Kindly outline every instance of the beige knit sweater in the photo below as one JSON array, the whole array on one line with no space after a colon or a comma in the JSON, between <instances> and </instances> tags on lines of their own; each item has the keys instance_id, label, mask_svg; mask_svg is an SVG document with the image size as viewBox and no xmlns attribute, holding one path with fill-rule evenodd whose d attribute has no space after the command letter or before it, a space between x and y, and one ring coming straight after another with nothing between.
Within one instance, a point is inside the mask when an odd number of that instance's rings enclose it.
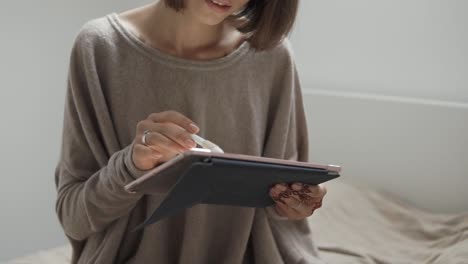
<instances>
[{"instance_id":1,"label":"beige knit sweater","mask_svg":"<svg viewBox=\"0 0 468 264\"><path fill-rule=\"evenodd\" d=\"M264 209L209 205L197 205L137 232L132 232L133 227L141 223L158 205L165 195L128 194L122 187L144 173L135 167L131 158L131 151L137 123L152 113L170 110L178 111L195 121L202 131L198 134L218 144L227 152L304 161L308 160L308 138L301 91L290 47L287 40L277 47L267 51L257 52L246 42L226 57L207 61L195 61L174 57L146 45L124 28L117 14L113 14L91 21L84 25L77 37L72 51L65 105L61 153L55 173L57 192L56 210L64 230L73 247L73 263L188 263L195 264L218 263L320 263L307 220L292 221L279 217L271 207Z\"/></svg>"}]
</instances>

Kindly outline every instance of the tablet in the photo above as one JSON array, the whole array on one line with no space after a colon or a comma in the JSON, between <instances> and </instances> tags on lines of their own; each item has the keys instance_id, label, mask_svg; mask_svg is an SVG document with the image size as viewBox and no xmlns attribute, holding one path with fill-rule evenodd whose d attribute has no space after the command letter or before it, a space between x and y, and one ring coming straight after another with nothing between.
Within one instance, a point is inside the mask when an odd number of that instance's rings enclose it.
<instances>
[{"instance_id":1,"label":"tablet","mask_svg":"<svg viewBox=\"0 0 468 264\"><path fill-rule=\"evenodd\" d=\"M142 226L154 223L165 217L184 209L200 203L260 208L266 207L275 204L269 194L270 187L278 183L291 183L298 182L311 185L316 185L336 178L340 176L341 167L336 165L323 165L304 162L246 155L240 154L187 151L149 171L137 179L125 186L125 190L132 193L139 192L147 194L160 194L165 192L165 198L160 205Z\"/></svg>"}]
</instances>

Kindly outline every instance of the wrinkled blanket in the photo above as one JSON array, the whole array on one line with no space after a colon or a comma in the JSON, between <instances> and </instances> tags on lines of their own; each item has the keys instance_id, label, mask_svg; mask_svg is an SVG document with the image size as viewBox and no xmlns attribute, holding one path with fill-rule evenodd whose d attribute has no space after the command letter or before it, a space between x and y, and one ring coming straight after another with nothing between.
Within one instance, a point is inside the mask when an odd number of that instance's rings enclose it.
<instances>
[{"instance_id":1,"label":"wrinkled blanket","mask_svg":"<svg viewBox=\"0 0 468 264\"><path fill-rule=\"evenodd\" d=\"M413 263L468 264L468 213L461 214L432 214L418 209L388 194L367 188L346 184L338 179L327 184L328 192L322 209L318 210L310 220L313 226L314 235L321 253L321 257L329 263L353 263L406 264Z\"/></svg>"}]
</instances>

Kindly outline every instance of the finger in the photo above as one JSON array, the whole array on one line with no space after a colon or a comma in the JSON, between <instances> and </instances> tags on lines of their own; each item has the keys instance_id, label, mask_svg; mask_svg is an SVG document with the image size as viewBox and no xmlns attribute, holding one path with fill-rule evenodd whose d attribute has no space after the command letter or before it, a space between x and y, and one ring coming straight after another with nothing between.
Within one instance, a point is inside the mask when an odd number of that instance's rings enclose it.
<instances>
[{"instance_id":1,"label":"finger","mask_svg":"<svg viewBox=\"0 0 468 264\"><path fill-rule=\"evenodd\" d=\"M276 201L277 200L279 199L279 194L280 196L281 190L280 192L277 188L273 187L271 187L269 193L271 198Z\"/></svg>"},{"instance_id":2,"label":"finger","mask_svg":"<svg viewBox=\"0 0 468 264\"><path fill-rule=\"evenodd\" d=\"M191 148L196 146L196 144L191 138L191 134L186 131L182 128L172 123L155 123L151 121L146 121L141 124L139 129L143 131L147 130L152 131L147 134L146 141L150 142L148 139L152 132L158 132L168 138L175 142L179 146L181 151L185 151ZM143 136L143 132L142 133L141 137ZM170 143L166 141L166 143ZM172 147L176 147L175 145Z\"/></svg>"},{"instance_id":3,"label":"finger","mask_svg":"<svg viewBox=\"0 0 468 264\"><path fill-rule=\"evenodd\" d=\"M160 133L169 138L180 145L182 147L186 149L186 150L197 146L196 142L191 138L191 134L182 128L175 124L171 123L155 123L152 127L154 130Z\"/></svg>"},{"instance_id":4,"label":"finger","mask_svg":"<svg viewBox=\"0 0 468 264\"><path fill-rule=\"evenodd\" d=\"M322 207L323 197L321 198L314 198L310 200L307 204L307 206L308 210L312 210L312 212L317 209L321 208ZM307 209L306 211L308 212Z\"/></svg>"},{"instance_id":5,"label":"finger","mask_svg":"<svg viewBox=\"0 0 468 264\"><path fill-rule=\"evenodd\" d=\"M280 197L280 194L288 189L285 184L276 184L270 188L270 192L269 193L272 199L276 201L279 201Z\"/></svg>"},{"instance_id":6,"label":"finger","mask_svg":"<svg viewBox=\"0 0 468 264\"><path fill-rule=\"evenodd\" d=\"M323 199L318 200L320 201L315 202L314 206L314 210L317 209L321 208L322 206Z\"/></svg>"},{"instance_id":7,"label":"finger","mask_svg":"<svg viewBox=\"0 0 468 264\"><path fill-rule=\"evenodd\" d=\"M311 197L304 194L295 195L293 194L290 196L293 197L298 200L302 200L302 203L310 210L312 207L314 210L319 208L322 206L322 202L323 198L322 197L316 198L318 197ZM306 212L308 212L307 209Z\"/></svg>"},{"instance_id":8,"label":"finger","mask_svg":"<svg viewBox=\"0 0 468 264\"><path fill-rule=\"evenodd\" d=\"M151 131L146 134L146 140L147 146L162 152L165 151L176 152L180 152L185 150L185 148L177 143L168 138L162 134L156 131Z\"/></svg>"},{"instance_id":9,"label":"finger","mask_svg":"<svg viewBox=\"0 0 468 264\"><path fill-rule=\"evenodd\" d=\"M285 196L283 195L281 199L288 206L294 211L303 217L309 216L314 209L314 204L312 203L305 203L303 200L301 203L301 200L294 197L294 195Z\"/></svg>"},{"instance_id":10,"label":"finger","mask_svg":"<svg viewBox=\"0 0 468 264\"><path fill-rule=\"evenodd\" d=\"M282 217L287 217L287 212L281 207L277 204L275 204L275 207L274 207L277 214Z\"/></svg>"},{"instance_id":11,"label":"finger","mask_svg":"<svg viewBox=\"0 0 468 264\"><path fill-rule=\"evenodd\" d=\"M280 184L273 186L270 190L270 194L274 200L281 203L282 201L286 207L291 208L287 211L291 216L291 212L301 216L301 219L312 215L315 209L321 206L321 198L312 198L304 193L304 186L300 183L295 183L291 185L291 188L287 188L285 184ZM293 208L298 206L302 199L302 206L299 206L299 208ZM292 217L295 217L293 213Z\"/></svg>"},{"instance_id":12,"label":"finger","mask_svg":"<svg viewBox=\"0 0 468 264\"><path fill-rule=\"evenodd\" d=\"M314 203L313 198L314 197L309 196L305 191L304 186L302 183L295 183L291 184L292 193L292 197L296 198L297 200L302 201L305 205L309 206Z\"/></svg>"},{"instance_id":13,"label":"finger","mask_svg":"<svg viewBox=\"0 0 468 264\"><path fill-rule=\"evenodd\" d=\"M144 168L152 168L156 165L160 163L162 158L163 158L163 155L157 151L151 148L144 145L139 144L135 144L134 146L133 161L138 161L142 163L143 164L135 164L139 166L137 167Z\"/></svg>"},{"instance_id":14,"label":"finger","mask_svg":"<svg viewBox=\"0 0 468 264\"><path fill-rule=\"evenodd\" d=\"M181 146L177 143L158 132L149 132L147 135L147 139L148 147L152 148L164 154L176 154L181 153L186 151L186 149Z\"/></svg>"},{"instance_id":15,"label":"finger","mask_svg":"<svg viewBox=\"0 0 468 264\"><path fill-rule=\"evenodd\" d=\"M299 201L300 201L307 206L310 206L314 204L319 198L314 197L310 196L305 192L303 187L302 184L293 184L292 183L291 188L290 196L294 198Z\"/></svg>"},{"instance_id":16,"label":"finger","mask_svg":"<svg viewBox=\"0 0 468 264\"><path fill-rule=\"evenodd\" d=\"M151 157L155 159L158 159L162 157L163 155L163 154L156 150L144 145L140 144L135 144L134 149L134 155L137 155L141 157Z\"/></svg>"},{"instance_id":17,"label":"finger","mask_svg":"<svg viewBox=\"0 0 468 264\"><path fill-rule=\"evenodd\" d=\"M297 199L293 197L290 190L289 190L285 192L284 192L279 195L281 201L282 201L288 206L294 210L296 211L300 211L297 209L295 209L299 206L303 204Z\"/></svg>"},{"instance_id":18,"label":"finger","mask_svg":"<svg viewBox=\"0 0 468 264\"><path fill-rule=\"evenodd\" d=\"M304 218L304 216L303 216L295 210L288 206L288 205L279 202L275 204L277 206L279 211L285 216L292 220L299 220Z\"/></svg>"},{"instance_id":19,"label":"finger","mask_svg":"<svg viewBox=\"0 0 468 264\"><path fill-rule=\"evenodd\" d=\"M273 187L280 192L283 192L289 189L287 185L288 184L282 183L278 183L280 184L275 184Z\"/></svg>"},{"instance_id":20,"label":"finger","mask_svg":"<svg viewBox=\"0 0 468 264\"><path fill-rule=\"evenodd\" d=\"M301 191L303 188L303 184L301 183L293 183L291 186L292 189L296 191Z\"/></svg>"},{"instance_id":21,"label":"finger","mask_svg":"<svg viewBox=\"0 0 468 264\"><path fill-rule=\"evenodd\" d=\"M178 112L174 111L170 110L172 111L165 111L163 112L150 114L148 118L149 119L156 123L163 123L170 122L175 124L181 127L187 131L194 133L198 133L199 129L193 121L182 114Z\"/></svg>"},{"instance_id":22,"label":"finger","mask_svg":"<svg viewBox=\"0 0 468 264\"><path fill-rule=\"evenodd\" d=\"M305 193L311 197L318 198L319 198L323 197L326 193L327 191L325 187L321 184L317 185L304 185L303 188L304 193Z\"/></svg>"}]
</instances>

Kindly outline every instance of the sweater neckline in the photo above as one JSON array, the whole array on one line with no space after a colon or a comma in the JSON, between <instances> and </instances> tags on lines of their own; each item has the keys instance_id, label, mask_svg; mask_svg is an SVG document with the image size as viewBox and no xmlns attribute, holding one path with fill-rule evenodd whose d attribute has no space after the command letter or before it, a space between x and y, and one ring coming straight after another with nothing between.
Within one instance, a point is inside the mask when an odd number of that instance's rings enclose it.
<instances>
[{"instance_id":1,"label":"sweater neckline","mask_svg":"<svg viewBox=\"0 0 468 264\"><path fill-rule=\"evenodd\" d=\"M217 69L229 66L237 61L247 54L250 50L250 44L248 41L244 41L241 45L227 55L219 58L207 60L195 60L178 57L162 51L147 44L142 41L134 34L125 27L122 22L117 13L113 13L107 15L108 20L119 34L136 49L152 59L175 67L197 69L203 70L204 69Z\"/></svg>"}]
</instances>

